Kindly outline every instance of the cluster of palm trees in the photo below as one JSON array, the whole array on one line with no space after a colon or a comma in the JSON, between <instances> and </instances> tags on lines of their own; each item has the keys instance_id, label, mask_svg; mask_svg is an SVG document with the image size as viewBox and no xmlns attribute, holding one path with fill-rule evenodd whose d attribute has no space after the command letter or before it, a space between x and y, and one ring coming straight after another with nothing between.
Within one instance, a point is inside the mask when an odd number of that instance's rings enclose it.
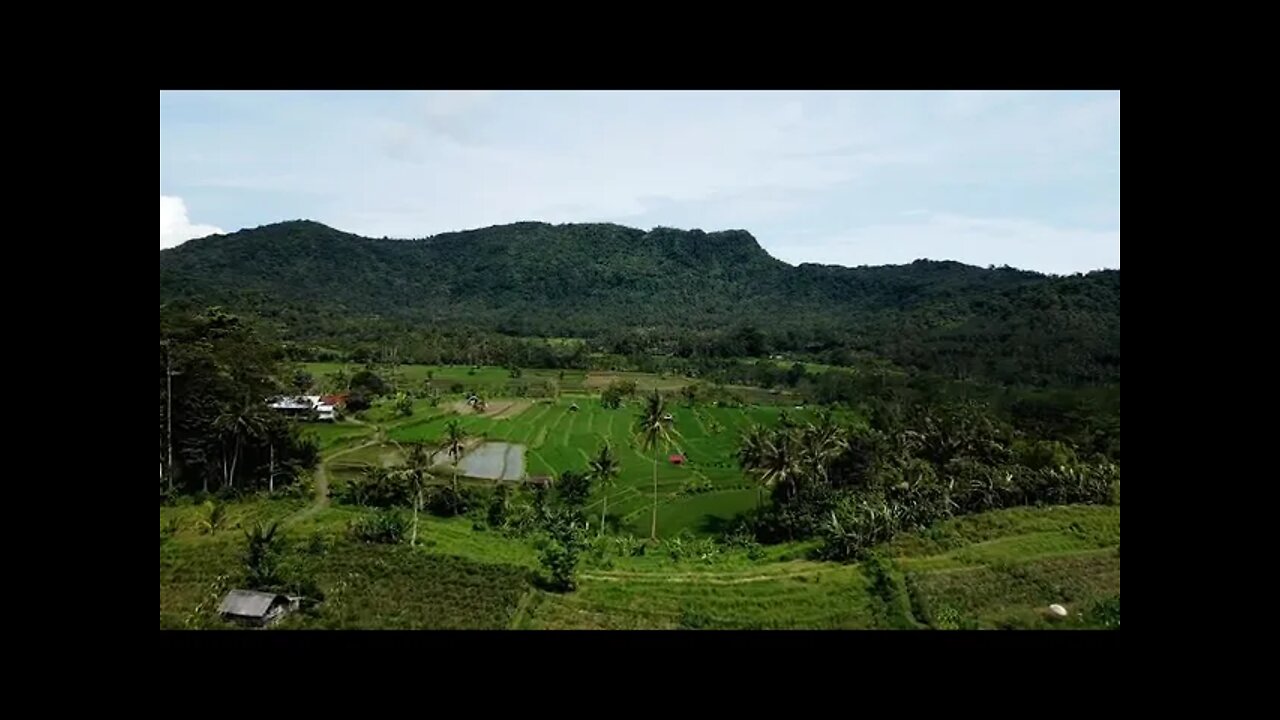
<instances>
[{"instance_id":1,"label":"cluster of palm trees","mask_svg":"<svg viewBox=\"0 0 1280 720\"><path fill-rule=\"evenodd\" d=\"M825 415L820 415L816 422L800 425L790 420L784 413L780 419L778 427L772 428L755 425L744 434L738 455L739 464L746 473L758 482L758 491L782 489L787 498L794 498L798 490L804 483L814 481L828 482L831 462L848 448L847 432Z\"/></svg>"},{"instance_id":2,"label":"cluster of palm trees","mask_svg":"<svg viewBox=\"0 0 1280 720\"><path fill-rule=\"evenodd\" d=\"M839 426L826 414L803 426L783 416L776 428L753 427L745 434L738 455L739 465L765 489L772 489L777 503L769 514L761 514L758 528L787 535L820 531L826 539L826 550L832 557L846 557L889 538L899 530L923 529L946 517L1022 505L1118 502L1119 467L1104 460L1039 467L1024 466L1010 449L1004 430L983 414L982 408L967 406L911 409L905 422L881 429L856 429Z\"/></svg>"},{"instance_id":3,"label":"cluster of palm trees","mask_svg":"<svg viewBox=\"0 0 1280 720\"><path fill-rule=\"evenodd\" d=\"M216 432L221 452L220 463L224 487L234 488L239 464L246 446L266 441L269 447L269 462L268 483L270 491L274 492L274 481L276 476L275 449L272 437L272 426L277 420L269 414L266 408L246 397L242 403L225 408L215 419L212 428ZM204 479L204 490L208 492L208 474Z\"/></svg>"}]
</instances>

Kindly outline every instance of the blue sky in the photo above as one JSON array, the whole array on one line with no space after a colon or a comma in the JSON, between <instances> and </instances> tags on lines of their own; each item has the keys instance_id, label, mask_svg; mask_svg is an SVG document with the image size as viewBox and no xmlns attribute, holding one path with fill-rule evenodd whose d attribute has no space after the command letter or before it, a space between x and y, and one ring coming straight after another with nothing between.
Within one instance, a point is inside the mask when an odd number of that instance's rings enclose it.
<instances>
[{"instance_id":1,"label":"blue sky","mask_svg":"<svg viewBox=\"0 0 1280 720\"><path fill-rule=\"evenodd\" d=\"M793 92L598 91L256 92L161 92L160 101L161 248L195 237L291 219L311 219L359 235L411 238L516 221L614 222L630 226L749 230L771 254L788 262L876 265L928 258L1065 273L1120 267L1120 92Z\"/></svg>"}]
</instances>

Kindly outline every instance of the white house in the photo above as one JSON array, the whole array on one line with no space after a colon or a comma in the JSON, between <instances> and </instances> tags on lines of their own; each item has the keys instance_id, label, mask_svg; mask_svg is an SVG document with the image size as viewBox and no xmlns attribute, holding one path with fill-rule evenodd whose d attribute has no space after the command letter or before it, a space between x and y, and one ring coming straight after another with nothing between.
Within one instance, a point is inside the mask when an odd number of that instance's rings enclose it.
<instances>
[{"instance_id":1,"label":"white house","mask_svg":"<svg viewBox=\"0 0 1280 720\"><path fill-rule=\"evenodd\" d=\"M322 421L335 421L335 409L334 405L321 402L321 396L315 395L313 396L290 396L273 398L267 401L268 407L277 411L293 415L310 416Z\"/></svg>"}]
</instances>

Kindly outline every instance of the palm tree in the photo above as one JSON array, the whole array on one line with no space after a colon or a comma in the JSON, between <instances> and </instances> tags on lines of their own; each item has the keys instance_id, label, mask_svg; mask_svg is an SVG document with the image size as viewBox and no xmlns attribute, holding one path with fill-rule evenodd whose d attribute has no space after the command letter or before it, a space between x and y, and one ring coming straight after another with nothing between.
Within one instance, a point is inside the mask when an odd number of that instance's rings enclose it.
<instances>
[{"instance_id":1,"label":"palm tree","mask_svg":"<svg viewBox=\"0 0 1280 720\"><path fill-rule=\"evenodd\" d=\"M612 452L610 444L606 442L600 449L597 455L588 462L590 476L604 489L605 494L603 500L599 535L602 535L604 530L609 490L615 486L620 467L619 462Z\"/></svg>"},{"instance_id":2,"label":"palm tree","mask_svg":"<svg viewBox=\"0 0 1280 720\"><path fill-rule=\"evenodd\" d=\"M781 428L773 431L755 431L756 437L751 437L751 448L747 449L748 443L744 442L744 449L740 451L740 461L747 472L755 477L762 488L770 489L780 485L788 487L790 495L794 496L797 480L804 474L800 462L802 458L794 431Z\"/></svg>"},{"instance_id":3,"label":"palm tree","mask_svg":"<svg viewBox=\"0 0 1280 720\"><path fill-rule=\"evenodd\" d=\"M259 405L252 403L247 396L243 405L226 410L215 419L214 426L223 441L223 466L224 484L229 487L234 487L235 474L243 443L247 439L257 439L265 433L267 422ZM232 453L228 462L227 451L228 441L232 446Z\"/></svg>"},{"instance_id":4,"label":"palm tree","mask_svg":"<svg viewBox=\"0 0 1280 720\"><path fill-rule=\"evenodd\" d=\"M646 404L637 418L637 433L639 442L643 449L655 451L653 471L653 504L651 518L651 540L656 540L657 482L657 472L660 461L660 450L670 443L674 430L671 417L667 412L664 401L659 391L655 388L652 395L646 399Z\"/></svg>"},{"instance_id":5,"label":"palm tree","mask_svg":"<svg viewBox=\"0 0 1280 720\"><path fill-rule=\"evenodd\" d=\"M753 473L755 468L760 466L763 461L770 434L767 429L759 425L754 425L743 434L738 454L739 466L749 473ZM757 486L757 506L761 507L762 503L761 491L762 487Z\"/></svg>"},{"instance_id":6,"label":"palm tree","mask_svg":"<svg viewBox=\"0 0 1280 720\"><path fill-rule=\"evenodd\" d=\"M457 420L451 420L446 426L446 434L442 444L452 461L453 466L452 487L456 494L457 490L458 464L465 451L465 445L466 435Z\"/></svg>"},{"instance_id":7,"label":"palm tree","mask_svg":"<svg viewBox=\"0 0 1280 720\"><path fill-rule=\"evenodd\" d=\"M830 462L841 454L849 445L842 430L824 413L816 425L812 424L804 430L800 438L800 449L804 464L810 473L823 481L827 480Z\"/></svg>"},{"instance_id":8,"label":"palm tree","mask_svg":"<svg viewBox=\"0 0 1280 720\"><path fill-rule=\"evenodd\" d=\"M413 443L407 456L409 476L414 485L416 495L414 505L413 526L411 540L411 546L415 546L418 532L418 521L423 502L423 481L428 469L429 458L422 443Z\"/></svg>"}]
</instances>

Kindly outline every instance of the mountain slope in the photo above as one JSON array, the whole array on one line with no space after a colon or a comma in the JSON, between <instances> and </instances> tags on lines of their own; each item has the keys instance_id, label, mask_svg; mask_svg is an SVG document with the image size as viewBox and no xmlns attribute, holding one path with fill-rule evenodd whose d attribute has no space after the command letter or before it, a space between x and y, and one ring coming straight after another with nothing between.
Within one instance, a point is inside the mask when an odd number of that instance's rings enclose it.
<instances>
[{"instance_id":1,"label":"mountain slope","mask_svg":"<svg viewBox=\"0 0 1280 720\"><path fill-rule=\"evenodd\" d=\"M735 230L709 233L659 228L649 232L610 224L553 225L529 222L447 234L412 241L362 238L312 222L294 221L196 240L160 253L160 301L180 299L221 304L278 319L298 338L316 337L307 327L317 316L349 319L377 317L414 326L460 324L512 334L590 336L636 327L667 333L716 332L751 324L775 338L775 347L801 344L865 348L913 365L942 368L963 359L961 373L989 374L1002 364L1006 373L1067 373L1085 380L1119 374L1119 271L1059 278L1006 268L984 269L953 262L918 261L909 265L852 268L814 265L791 266L770 256L747 231Z\"/></svg>"}]
</instances>

